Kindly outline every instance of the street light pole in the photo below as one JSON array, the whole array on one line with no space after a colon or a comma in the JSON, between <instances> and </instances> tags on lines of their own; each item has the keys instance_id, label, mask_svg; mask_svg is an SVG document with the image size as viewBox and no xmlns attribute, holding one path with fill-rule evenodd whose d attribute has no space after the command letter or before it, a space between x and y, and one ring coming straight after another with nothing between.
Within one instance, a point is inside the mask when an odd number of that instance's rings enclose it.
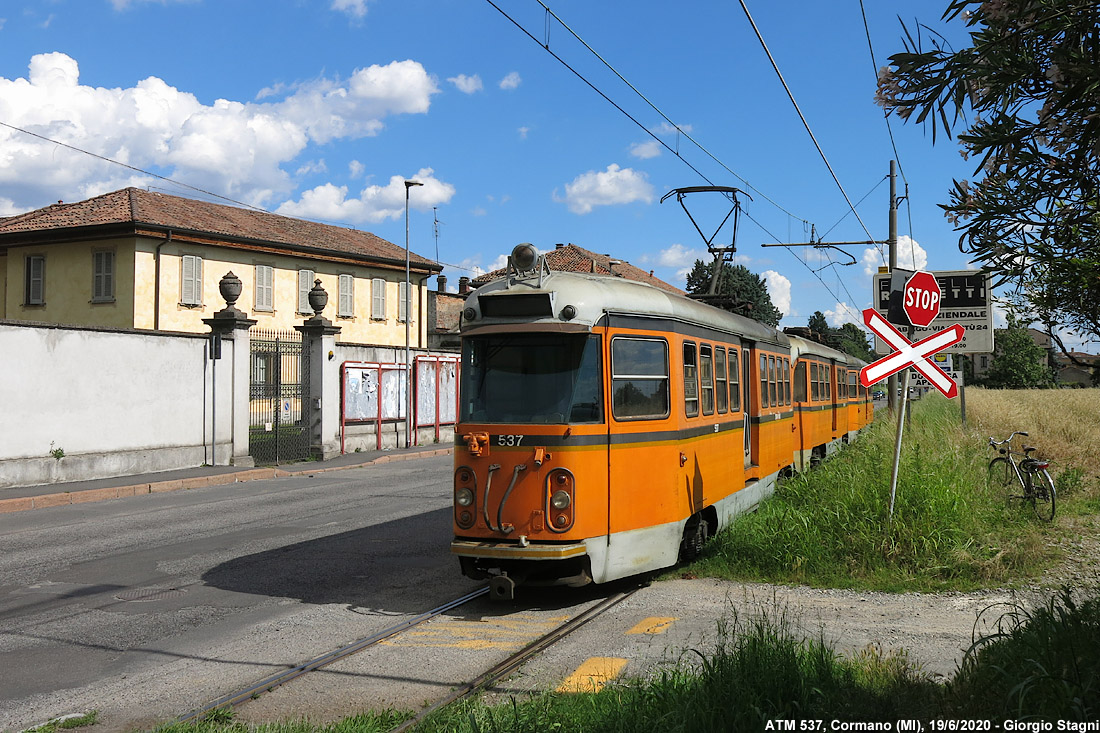
<instances>
[{"instance_id":1,"label":"street light pole","mask_svg":"<svg viewBox=\"0 0 1100 733\"><path fill-rule=\"evenodd\" d=\"M409 448L411 444L412 404L412 369L410 351L410 322L411 318L410 307L410 270L409 247L409 191L411 187L424 185L416 181L405 180L405 286L404 301L405 313L405 363L406 367L405 376L406 403L405 432L405 448Z\"/></svg>"}]
</instances>

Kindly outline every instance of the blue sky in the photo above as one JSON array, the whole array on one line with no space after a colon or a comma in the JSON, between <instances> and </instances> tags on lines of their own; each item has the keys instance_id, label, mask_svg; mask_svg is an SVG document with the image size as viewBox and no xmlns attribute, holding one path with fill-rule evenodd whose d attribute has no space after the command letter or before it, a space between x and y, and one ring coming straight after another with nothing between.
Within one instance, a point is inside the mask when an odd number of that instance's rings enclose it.
<instances>
[{"instance_id":1,"label":"blue sky","mask_svg":"<svg viewBox=\"0 0 1100 733\"><path fill-rule=\"evenodd\" d=\"M859 0L744 0L842 186L867 230L860 226L802 124L737 0L675 3L557 0L550 10L592 49L586 48L535 0L493 0L514 22L485 0L6 0L0 6L0 122L265 210L368 230L397 244L404 244L404 178L426 183L411 190L410 249L444 264L449 283L496 267L515 244L528 240L544 251L564 241L624 259L680 287L695 258L709 259L702 239L675 200L658 203L673 188L711 183L739 187L752 197L739 224L737 261L765 277L786 326L803 326L816 309L836 324L854 321L871 300L871 274L883 259L876 247L846 246L856 264L837 252L761 247L761 243L809 241L811 224L829 242L887 238L888 161L895 156L881 109L874 104L875 74ZM196 197L192 190L0 126L0 215L11 215L62 200L73 201L131 185ZM952 179L972 176L955 143L893 121L900 170L902 267L915 252L917 269L966 269L955 233L935 204L945 200ZM864 0L876 65L901 48L902 18L927 23L951 38L963 37L963 23L939 24L945 0ZM721 196L707 194L686 199L704 231L711 233L728 211ZM593 50L649 100L648 104L610 71ZM594 91L577 73L630 114L637 124ZM729 244L728 223L714 241Z\"/></svg>"}]
</instances>

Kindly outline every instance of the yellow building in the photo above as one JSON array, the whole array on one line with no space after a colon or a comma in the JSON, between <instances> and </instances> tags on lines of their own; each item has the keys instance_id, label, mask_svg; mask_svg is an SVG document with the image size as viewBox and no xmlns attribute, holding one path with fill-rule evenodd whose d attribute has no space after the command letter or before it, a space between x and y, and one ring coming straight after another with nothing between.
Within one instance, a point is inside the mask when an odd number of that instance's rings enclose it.
<instances>
[{"instance_id":1,"label":"yellow building","mask_svg":"<svg viewBox=\"0 0 1100 733\"><path fill-rule=\"evenodd\" d=\"M330 297L322 315L341 327L340 342L395 346L406 344L406 309L410 314L412 347L426 347L428 331L426 279L442 269L441 265L414 254L409 254L411 296L405 304L405 249L368 232L285 217L258 211L129 188L70 204L60 203L0 220L0 319L104 327L204 333L209 330L202 320L225 307L217 283L230 271L240 278L244 287L236 306L258 322L255 328L289 330L313 314L306 296L318 278Z\"/></svg>"}]
</instances>

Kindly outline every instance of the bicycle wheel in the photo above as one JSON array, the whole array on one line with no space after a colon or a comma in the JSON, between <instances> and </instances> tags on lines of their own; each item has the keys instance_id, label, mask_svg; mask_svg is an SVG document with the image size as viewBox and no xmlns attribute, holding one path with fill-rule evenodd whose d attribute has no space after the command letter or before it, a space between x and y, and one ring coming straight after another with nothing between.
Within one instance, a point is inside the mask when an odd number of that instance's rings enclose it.
<instances>
[{"instance_id":1,"label":"bicycle wheel","mask_svg":"<svg viewBox=\"0 0 1100 733\"><path fill-rule=\"evenodd\" d=\"M988 467L987 478L987 487L992 490L1004 493L1007 499L1018 498L1018 495L1012 491L1014 485L1009 482L1014 478L1012 470L1006 457L1001 456L991 460Z\"/></svg>"},{"instance_id":2,"label":"bicycle wheel","mask_svg":"<svg viewBox=\"0 0 1100 733\"><path fill-rule=\"evenodd\" d=\"M1045 521L1051 521L1055 513L1056 505L1056 489L1052 478L1045 469L1034 469L1027 474L1030 485L1029 498L1039 519Z\"/></svg>"}]
</instances>

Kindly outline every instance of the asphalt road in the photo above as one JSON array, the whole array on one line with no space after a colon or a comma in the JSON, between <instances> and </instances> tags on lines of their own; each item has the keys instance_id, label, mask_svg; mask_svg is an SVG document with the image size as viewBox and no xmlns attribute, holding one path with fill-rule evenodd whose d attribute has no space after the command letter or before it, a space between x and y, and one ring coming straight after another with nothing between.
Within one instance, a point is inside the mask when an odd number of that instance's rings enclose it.
<instances>
[{"instance_id":1,"label":"asphalt road","mask_svg":"<svg viewBox=\"0 0 1100 733\"><path fill-rule=\"evenodd\" d=\"M100 710L101 730L153 724L192 709L236 688L421 612L477 586L461 576L447 550L450 537L450 456L329 473L151 495L0 516L0 730L18 730L61 714Z\"/></svg>"}]
</instances>

